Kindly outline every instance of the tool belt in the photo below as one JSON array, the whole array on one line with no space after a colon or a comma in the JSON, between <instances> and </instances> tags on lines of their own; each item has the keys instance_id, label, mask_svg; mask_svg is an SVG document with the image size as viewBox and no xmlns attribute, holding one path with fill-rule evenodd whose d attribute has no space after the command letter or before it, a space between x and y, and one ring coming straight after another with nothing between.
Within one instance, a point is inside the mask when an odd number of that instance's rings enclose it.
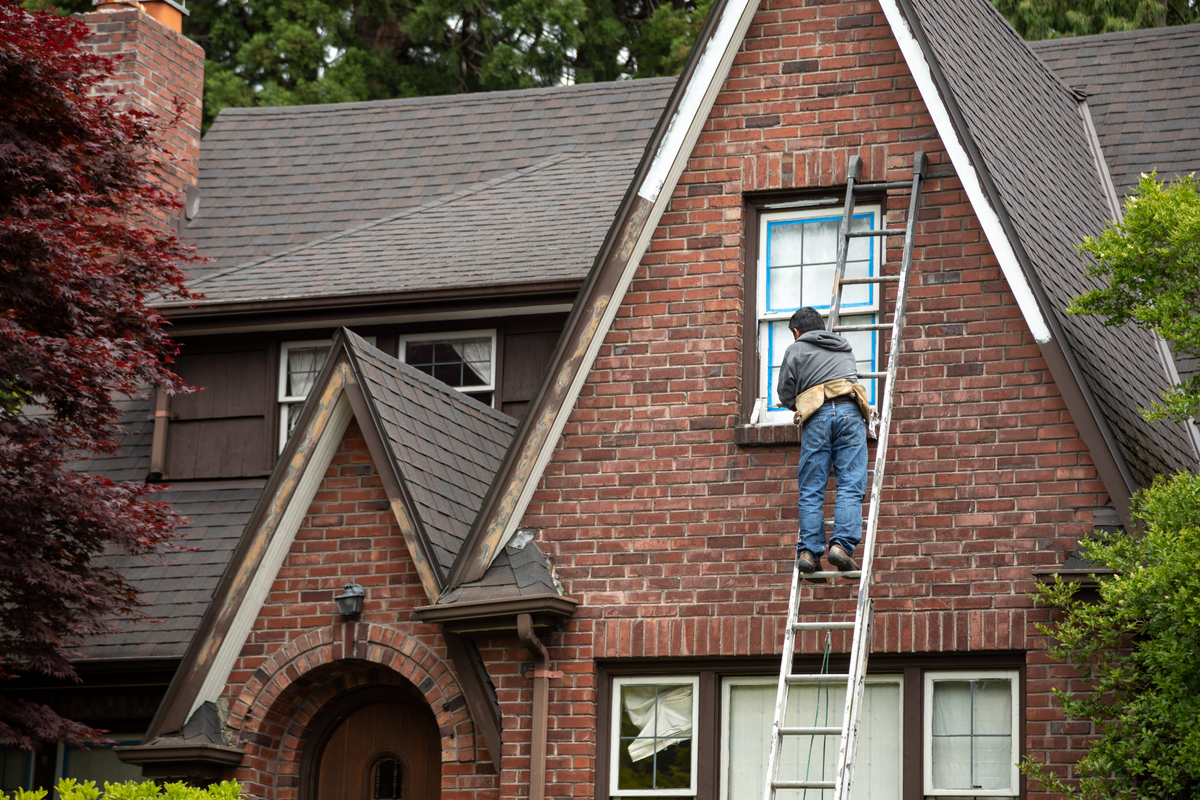
<instances>
[{"instance_id":1,"label":"tool belt","mask_svg":"<svg viewBox=\"0 0 1200 800\"><path fill-rule=\"evenodd\" d=\"M862 385L846 379L837 379L811 387L799 395L796 400L795 424L801 425L829 400L843 398L856 403L865 422L871 420L871 408L867 398L866 388Z\"/></svg>"}]
</instances>

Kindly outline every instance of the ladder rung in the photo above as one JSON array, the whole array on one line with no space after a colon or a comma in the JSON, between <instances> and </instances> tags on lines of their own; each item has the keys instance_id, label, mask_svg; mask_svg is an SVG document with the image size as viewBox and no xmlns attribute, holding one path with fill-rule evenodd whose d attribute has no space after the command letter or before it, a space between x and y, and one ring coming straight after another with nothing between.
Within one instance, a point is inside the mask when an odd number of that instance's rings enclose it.
<instances>
[{"instance_id":1,"label":"ladder rung","mask_svg":"<svg viewBox=\"0 0 1200 800\"><path fill-rule=\"evenodd\" d=\"M775 789L806 789L810 788L815 789L836 789L836 784L832 781L773 781L771 785Z\"/></svg>"},{"instance_id":2,"label":"ladder rung","mask_svg":"<svg viewBox=\"0 0 1200 800\"><path fill-rule=\"evenodd\" d=\"M801 577L811 580L814 579L825 579L838 577L849 578L859 578L861 574L861 570L854 570L852 571L817 571L809 573L801 573Z\"/></svg>"},{"instance_id":3,"label":"ladder rung","mask_svg":"<svg viewBox=\"0 0 1200 800\"><path fill-rule=\"evenodd\" d=\"M841 285L881 284L884 283L899 283L899 276L872 276L870 277L843 278L839 281Z\"/></svg>"},{"instance_id":4,"label":"ladder rung","mask_svg":"<svg viewBox=\"0 0 1200 800\"><path fill-rule=\"evenodd\" d=\"M880 183L855 183L853 188L856 193L861 191L872 192L882 190L912 188L913 182L909 180L907 181L879 182Z\"/></svg>"},{"instance_id":5,"label":"ladder rung","mask_svg":"<svg viewBox=\"0 0 1200 800\"><path fill-rule=\"evenodd\" d=\"M848 674L840 673L829 673L825 674L797 674L789 675L786 680L791 685L798 685L816 683L830 683L837 682L841 683L848 682L850 677Z\"/></svg>"},{"instance_id":6,"label":"ladder rung","mask_svg":"<svg viewBox=\"0 0 1200 800\"><path fill-rule=\"evenodd\" d=\"M855 623L852 621L831 621L829 622L798 622L793 624L793 630L853 630Z\"/></svg>"},{"instance_id":7,"label":"ladder rung","mask_svg":"<svg viewBox=\"0 0 1200 800\"><path fill-rule=\"evenodd\" d=\"M868 379L881 378L885 378L888 374L885 372L861 372L857 374L859 378Z\"/></svg>"},{"instance_id":8,"label":"ladder rung","mask_svg":"<svg viewBox=\"0 0 1200 800\"><path fill-rule=\"evenodd\" d=\"M901 235L906 233L908 229L902 228L886 228L877 230L863 231L851 231L846 235L850 238L863 238L879 236L888 236Z\"/></svg>"},{"instance_id":9,"label":"ladder rung","mask_svg":"<svg viewBox=\"0 0 1200 800\"><path fill-rule=\"evenodd\" d=\"M833 328L833 332L854 331L878 331L891 330L893 326L891 323L880 323L876 324L846 325L838 325Z\"/></svg>"},{"instance_id":10,"label":"ladder rung","mask_svg":"<svg viewBox=\"0 0 1200 800\"><path fill-rule=\"evenodd\" d=\"M799 735L824 736L841 735L842 729L839 727L786 727L779 730L780 736Z\"/></svg>"}]
</instances>

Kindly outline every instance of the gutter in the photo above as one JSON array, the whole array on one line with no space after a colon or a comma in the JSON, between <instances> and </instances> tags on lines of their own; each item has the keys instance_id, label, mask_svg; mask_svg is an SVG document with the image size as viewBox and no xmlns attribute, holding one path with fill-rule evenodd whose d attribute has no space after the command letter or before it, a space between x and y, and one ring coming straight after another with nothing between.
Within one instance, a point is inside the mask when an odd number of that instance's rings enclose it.
<instances>
[{"instance_id":1,"label":"gutter","mask_svg":"<svg viewBox=\"0 0 1200 800\"><path fill-rule=\"evenodd\" d=\"M518 635L521 641L534 656L535 660L531 730L530 783L529 800L545 800L546 772L546 749L548 734L548 695L550 678L563 678L562 671L551 671L548 651L533 631L533 624L530 614L522 613L517 616Z\"/></svg>"}]
</instances>

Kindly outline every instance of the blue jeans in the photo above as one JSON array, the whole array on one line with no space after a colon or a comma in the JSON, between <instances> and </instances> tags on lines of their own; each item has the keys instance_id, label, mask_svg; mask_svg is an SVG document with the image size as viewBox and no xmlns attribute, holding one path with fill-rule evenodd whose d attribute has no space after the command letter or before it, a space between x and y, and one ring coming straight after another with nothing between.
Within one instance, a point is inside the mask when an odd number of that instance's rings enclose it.
<instances>
[{"instance_id":1,"label":"blue jeans","mask_svg":"<svg viewBox=\"0 0 1200 800\"><path fill-rule=\"evenodd\" d=\"M799 498L799 537L797 551L808 550L819 558L826 550L825 524L823 506L827 481L832 467L837 485L833 532L829 543L839 545L851 556L862 538L862 502L865 494L867 455L866 424L856 404L839 398L836 404L824 404L803 424L801 453L798 474Z\"/></svg>"}]
</instances>

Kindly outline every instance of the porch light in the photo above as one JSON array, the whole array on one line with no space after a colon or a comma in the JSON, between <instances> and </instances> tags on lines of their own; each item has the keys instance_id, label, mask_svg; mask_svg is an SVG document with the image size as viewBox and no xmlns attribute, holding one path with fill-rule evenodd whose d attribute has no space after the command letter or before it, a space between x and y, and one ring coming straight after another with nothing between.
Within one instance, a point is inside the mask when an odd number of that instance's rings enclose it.
<instances>
[{"instance_id":1,"label":"porch light","mask_svg":"<svg viewBox=\"0 0 1200 800\"><path fill-rule=\"evenodd\" d=\"M361 614L366 590L361 585L352 582L344 585L343 593L334 597L337 605L339 614L345 616L356 616Z\"/></svg>"}]
</instances>

